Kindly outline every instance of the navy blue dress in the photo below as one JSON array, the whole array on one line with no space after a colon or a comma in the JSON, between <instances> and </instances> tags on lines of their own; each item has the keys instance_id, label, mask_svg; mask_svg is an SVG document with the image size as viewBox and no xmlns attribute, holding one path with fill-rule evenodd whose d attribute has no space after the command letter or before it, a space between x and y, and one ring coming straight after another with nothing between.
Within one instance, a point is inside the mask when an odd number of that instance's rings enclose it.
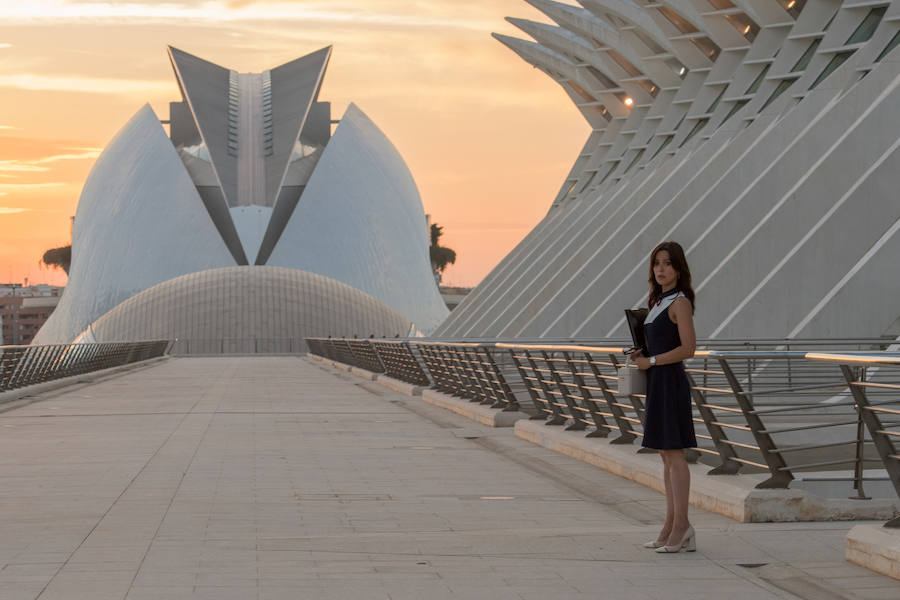
<instances>
[{"instance_id":1,"label":"navy blue dress","mask_svg":"<svg viewBox=\"0 0 900 600\"><path fill-rule=\"evenodd\" d=\"M697 446L692 417L691 389L682 362L653 366L648 369L647 389L642 446L662 450L684 449ZM668 308L679 294L674 288L662 296L660 305L650 312L644 325L645 337L650 356L667 352L681 345L677 325L670 318Z\"/></svg>"}]
</instances>

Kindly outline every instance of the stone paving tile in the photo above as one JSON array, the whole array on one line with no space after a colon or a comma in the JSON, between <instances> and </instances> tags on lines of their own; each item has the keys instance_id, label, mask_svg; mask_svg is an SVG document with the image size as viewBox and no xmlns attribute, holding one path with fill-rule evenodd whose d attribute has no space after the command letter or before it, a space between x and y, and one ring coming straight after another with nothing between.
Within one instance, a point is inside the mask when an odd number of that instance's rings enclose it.
<instances>
[{"instance_id":1,"label":"stone paving tile","mask_svg":"<svg viewBox=\"0 0 900 600\"><path fill-rule=\"evenodd\" d=\"M698 510L692 512L701 551L664 557L639 547L656 533L665 503L659 493L512 437L512 431L488 429L429 405L293 357L176 358L91 385L55 391L30 405L0 415L0 599L89 600L268 599L455 599L528 600L625 597L640 600L726 597L730 600L797 599L777 582L801 583L801 598L816 598L802 586L818 583L846 599L900 599L899 583L843 561L843 537L854 523L741 524Z\"/></svg>"}]
</instances>

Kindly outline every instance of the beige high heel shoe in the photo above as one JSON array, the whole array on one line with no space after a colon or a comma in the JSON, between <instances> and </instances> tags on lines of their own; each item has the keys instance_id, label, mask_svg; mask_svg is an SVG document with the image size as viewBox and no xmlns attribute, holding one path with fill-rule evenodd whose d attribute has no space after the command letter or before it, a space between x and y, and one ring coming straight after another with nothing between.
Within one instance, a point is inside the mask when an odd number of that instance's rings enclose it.
<instances>
[{"instance_id":1,"label":"beige high heel shoe","mask_svg":"<svg viewBox=\"0 0 900 600\"><path fill-rule=\"evenodd\" d=\"M667 545L663 545L654 550L658 553L678 553L683 551L688 552L692 552L696 551L696 539L695 532L692 526L689 526L679 544L671 546Z\"/></svg>"},{"instance_id":2,"label":"beige high heel shoe","mask_svg":"<svg viewBox=\"0 0 900 600\"><path fill-rule=\"evenodd\" d=\"M642 544L642 548L654 549L659 548L665 545L665 542L661 542L657 540L652 540L654 541L649 541Z\"/></svg>"}]
</instances>

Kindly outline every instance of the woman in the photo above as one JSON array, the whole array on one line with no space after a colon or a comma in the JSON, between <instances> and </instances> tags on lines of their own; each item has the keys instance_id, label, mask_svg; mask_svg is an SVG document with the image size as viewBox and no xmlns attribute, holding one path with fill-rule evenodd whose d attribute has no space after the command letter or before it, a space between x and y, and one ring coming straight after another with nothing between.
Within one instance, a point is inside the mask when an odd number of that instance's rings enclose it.
<instances>
[{"instance_id":1,"label":"woman","mask_svg":"<svg viewBox=\"0 0 900 600\"><path fill-rule=\"evenodd\" d=\"M648 370L643 446L658 449L663 461L666 498L666 521L656 540L643 544L661 554L696 550L694 530L688 519L690 474L683 449L697 446L693 424L690 387L682 361L694 356L696 341L693 319L695 293L691 286L691 276L682 247L674 241L660 243L653 251L650 258L648 313L644 325L645 338L650 356L646 356L639 350L631 354L631 358L641 370Z\"/></svg>"}]
</instances>

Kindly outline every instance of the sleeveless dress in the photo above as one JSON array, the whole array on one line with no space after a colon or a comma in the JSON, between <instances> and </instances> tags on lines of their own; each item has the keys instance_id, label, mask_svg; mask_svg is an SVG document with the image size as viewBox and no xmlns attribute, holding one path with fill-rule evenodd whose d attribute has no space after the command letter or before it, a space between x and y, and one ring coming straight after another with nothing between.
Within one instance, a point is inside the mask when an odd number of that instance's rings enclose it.
<instances>
[{"instance_id":1,"label":"sleeveless dress","mask_svg":"<svg viewBox=\"0 0 900 600\"><path fill-rule=\"evenodd\" d=\"M691 389L682 362L654 366L647 369L647 388L642 446L662 450L684 449L697 446L692 417ZM663 295L659 303L650 310L644 323L644 333L650 356L670 351L681 344L677 326L669 317L668 310L674 300L684 294L673 289Z\"/></svg>"}]
</instances>

